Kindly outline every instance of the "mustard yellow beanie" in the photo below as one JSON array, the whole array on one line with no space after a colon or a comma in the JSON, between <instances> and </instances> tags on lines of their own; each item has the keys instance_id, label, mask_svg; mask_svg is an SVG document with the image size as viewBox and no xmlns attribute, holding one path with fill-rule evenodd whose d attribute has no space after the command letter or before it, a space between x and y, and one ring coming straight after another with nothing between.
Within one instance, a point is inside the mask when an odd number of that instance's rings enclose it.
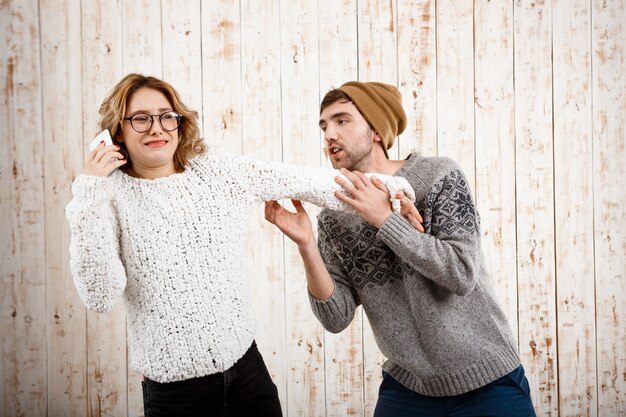
<instances>
[{"instance_id":1,"label":"mustard yellow beanie","mask_svg":"<svg viewBox=\"0 0 626 417\"><path fill-rule=\"evenodd\" d=\"M365 82L351 81L342 85L339 89L348 95L352 101L375 131L381 138L384 151L388 158L387 150L392 147L396 137L403 132L406 126L406 115L402 106L401 94L396 87L388 84L377 82Z\"/></svg>"}]
</instances>

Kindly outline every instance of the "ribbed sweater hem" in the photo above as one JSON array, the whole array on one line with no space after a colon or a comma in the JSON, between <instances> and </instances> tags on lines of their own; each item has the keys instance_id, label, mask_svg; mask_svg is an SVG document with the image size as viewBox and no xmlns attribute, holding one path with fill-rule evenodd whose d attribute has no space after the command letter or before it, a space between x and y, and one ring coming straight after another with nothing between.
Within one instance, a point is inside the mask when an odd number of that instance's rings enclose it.
<instances>
[{"instance_id":1,"label":"ribbed sweater hem","mask_svg":"<svg viewBox=\"0 0 626 417\"><path fill-rule=\"evenodd\" d=\"M434 376L424 379L403 368L389 360L383 365L383 369L404 386L423 395L438 397L459 395L477 389L490 383L513 371L521 364L519 357L515 352L501 352L463 369L447 374Z\"/></svg>"}]
</instances>

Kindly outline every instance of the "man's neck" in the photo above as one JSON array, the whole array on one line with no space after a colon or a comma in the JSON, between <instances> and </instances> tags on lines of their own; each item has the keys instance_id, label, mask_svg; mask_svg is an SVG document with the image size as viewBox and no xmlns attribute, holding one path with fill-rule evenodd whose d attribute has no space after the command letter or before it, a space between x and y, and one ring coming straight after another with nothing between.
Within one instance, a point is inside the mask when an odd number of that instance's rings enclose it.
<instances>
[{"instance_id":1,"label":"man's neck","mask_svg":"<svg viewBox=\"0 0 626 417\"><path fill-rule=\"evenodd\" d=\"M379 173L387 175L394 175L404 164L407 160L389 160L384 155L381 157L371 159L369 164L363 168L363 172L372 173Z\"/></svg>"}]
</instances>

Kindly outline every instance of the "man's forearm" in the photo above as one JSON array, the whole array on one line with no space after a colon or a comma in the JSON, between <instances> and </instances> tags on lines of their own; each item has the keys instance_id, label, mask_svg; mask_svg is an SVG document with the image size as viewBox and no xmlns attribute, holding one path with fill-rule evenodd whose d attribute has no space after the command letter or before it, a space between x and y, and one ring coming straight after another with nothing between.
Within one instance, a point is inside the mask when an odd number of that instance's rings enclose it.
<instances>
[{"instance_id":1,"label":"man's forearm","mask_svg":"<svg viewBox=\"0 0 626 417\"><path fill-rule=\"evenodd\" d=\"M335 287L334 281L329 274L315 241L314 239L311 243L297 247L303 259L307 280L307 286L309 291L313 297L319 300L326 300L330 298L334 291Z\"/></svg>"}]
</instances>

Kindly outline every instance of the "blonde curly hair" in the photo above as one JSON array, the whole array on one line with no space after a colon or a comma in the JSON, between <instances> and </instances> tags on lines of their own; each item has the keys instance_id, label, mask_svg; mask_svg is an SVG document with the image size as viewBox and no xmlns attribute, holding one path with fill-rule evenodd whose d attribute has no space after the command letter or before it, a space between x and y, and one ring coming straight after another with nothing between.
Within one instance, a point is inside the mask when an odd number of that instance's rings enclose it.
<instances>
[{"instance_id":1,"label":"blonde curly hair","mask_svg":"<svg viewBox=\"0 0 626 417\"><path fill-rule=\"evenodd\" d=\"M174 164L177 171L183 171L193 157L207 153L208 147L200 136L197 111L192 110L183 103L178 93L171 85L164 81L154 77L135 73L130 73L119 81L110 94L102 103L99 110L100 116L99 126L100 130L109 129L114 143L122 148L127 155L124 142L118 140L121 135L121 129L128 103L135 92L141 88L150 88L162 92L172 106L172 110L182 115L182 119L178 131L179 144L174 154ZM121 167L126 171L133 164L129 157L128 162Z\"/></svg>"}]
</instances>

